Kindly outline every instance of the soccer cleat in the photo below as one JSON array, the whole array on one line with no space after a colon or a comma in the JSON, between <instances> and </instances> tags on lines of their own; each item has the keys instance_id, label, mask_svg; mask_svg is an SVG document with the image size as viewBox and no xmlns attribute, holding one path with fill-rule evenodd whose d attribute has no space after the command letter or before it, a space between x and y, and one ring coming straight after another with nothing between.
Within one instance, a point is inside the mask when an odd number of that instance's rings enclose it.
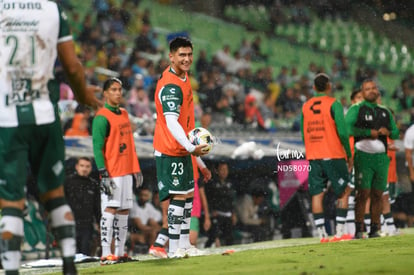
<instances>
[{"instance_id":1,"label":"soccer cleat","mask_svg":"<svg viewBox=\"0 0 414 275\"><path fill-rule=\"evenodd\" d=\"M357 232L354 237L354 239L365 239L366 238L363 233L364 232Z\"/></svg>"},{"instance_id":2,"label":"soccer cleat","mask_svg":"<svg viewBox=\"0 0 414 275\"><path fill-rule=\"evenodd\" d=\"M328 240L330 241L328 242L337 242L342 241L342 236L339 237L335 235L336 236L334 236Z\"/></svg>"},{"instance_id":3,"label":"soccer cleat","mask_svg":"<svg viewBox=\"0 0 414 275\"><path fill-rule=\"evenodd\" d=\"M328 243L330 241L329 238L325 237L324 237L320 239L320 243Z\"/></svg>"},{"instance_id":4,"label":"soccer cleat","mask_svg":"<svg viewBox=\"0 0 414 275\"><path fill-rule=\"evenodd\" d=\"M344 241L351 240L352 238L352 236L348 234L343 234L343 235L339 237L335 235L335 236L330 239L329 238L329 242L335 242Z\"/></svg>"},{"instance_id":5,"label":"soccer cleat","mask_svg":"<svg viewBox=\"0 0 414 275\"><path fill-rule=\"evenodd\" d=\"M352 240L353 239L353 235L351 234L343 234L341 238L343 239L341 240Z\"/></svg>"},{"instance_id":6,"label":"soccer cleat","mask_svg":"<svg viewBox=\"0 0 414 275\"><path fill-rule=\"evenodd\" d=\"M388 236L397 236L402 234L400 230L397 228L396 229L389 232L388 231Z\"/></svg>"},{"instance_id":7,"label":"soccer cleat","mask_svg":"<svg viewBox=\"0 0 414 275\"><path fill-rule=\"evenodd\" d=\"M119 257L114 255L107 255L109 256L104 257L106 256L101 257L100 262L101 265L108 265L115 264L119 262Z\"/></svg>"},{"instance_id":8,"label":"soccer cleat","mask_svg":"<svg viewBox=\"0 0 414 275\"><path fill-rule=\"evenodd\" d=\"M370 232L368 236L370 237L368 238L377 238L382 236L380 235L379 231L373 231L375 232Z\"/></svg>"},{"instance_id":9,"label":"soccer cleat","mask_svg":"<svg viewBox=\"0 0 414 275\"><path fill-rule=\"evenodd\" d=\"M134 259L127 255L129 254L126 253L122 256L118 256L118 262L120 263L124 263L134 261L139 261L136 259Z\"/></svg>"},{"instance_id":10,"label":"soccer cleat","mask_svg":"<svg viewBox=\"0 0 414 275\"><path fill-rule=\"evenodd\" d=\"M390 234L386 231L382 231L382 230L378 232L381 238L382 237L386 237Z\"/></svg>"},{"instance_id":11,"label":"soccer cleat","mask_svg":"<svg viewBox=\"0 0 414 275\"><path fill-rule=\"evenodd\" d=\"M187 251L181 248L179 248L173 253L169 253L168 257L171 258L187 258L189 255L185 252Z\"/></svg>"},{"instance_id":12,"label":"soccer cleat","mask_svg":"<svg viewBox=\"0 0 414 275\"><path fill-rule=\"evenodd\" d=\"M186 249L185 248L185 252L188 256L192 257L197 256L201 256L205 255L205 252L196 248L195 246L192 246L190 247Z\"/></svg>"},{"instance_id":13,"label":"soccer cleat","mask_svg":"<svg viewBox=\"0 0 414 275\"><path fill-rule=\"evenodd\" d=\"M167 253L163 247L159 247L152 245L149 250L149 254L155 257L160 258L168 258L168 254Z\"/></svg>"}]
</instances>

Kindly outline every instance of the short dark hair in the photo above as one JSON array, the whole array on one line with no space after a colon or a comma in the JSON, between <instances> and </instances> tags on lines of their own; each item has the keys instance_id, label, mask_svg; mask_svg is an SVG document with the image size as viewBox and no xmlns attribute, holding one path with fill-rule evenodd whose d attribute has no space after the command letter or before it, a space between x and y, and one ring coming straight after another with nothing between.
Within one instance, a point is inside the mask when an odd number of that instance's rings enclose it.
<instances>
[{"instance_id":1,"label":"short dark hair","mask_svg":"<svg viewBox=\"0 0 414 275\"><path fill-rule=\"evenodd\" d=\"M169 45L170 51L171 52L176 52L179 48L184 47L191 47L189 48L193 49L193 47L192 43L189 38L185 37L176 37L171 41Z\"/></svg>"},{"instance_id":2,"label":"short dark hair","mask_svg":"<svg viewBox=\"0 0 414 275\"><path fill-rule=\"evenodd\" d=\"M365 78L362 82L360 88L362 90L364 84L370 82L374 82L376 85L376 81L375 81L371 78Z\"/></svg>"},{"instance_id":3,"label":"short dark hair","mask_svg":"<svg viewBox=\"0 0 414 275\"><path fill-rule=\"evenodd\" d=\"M320 73L315 76L314 83L315 89L320 92L322 92L326 90L328 86L329 82L330 84L330 79L328 75L324 73Z\"/></svg>"},{"instance_id":4,"label":"short dark hair","mask_svg":"<svg viewBox=\"0 0 414 275\"><path fill-rule=\"evenodd\" d=\"M89 157L83 156L81 158L80 156L77 160L77 162L78 164L80 160L84 160L89 162L92 163L92 161Z\"/></svg>"},{"instance_id":5,"label":"short dark hair","mask_svg":"<svg viewBox=\"0 0 414 275\"><path fill-rule=\"evenodd\" d=\"M109 89L114 82L116 82L120 84L122 87L122 81L119 79L115 77L113 77L108 79L104 82L103 87L103 91L105 91Z\"/></svg>"},{"instance_id":6,"label":"short dark hair","mask_svg":"<svg viewBox=\"0 0 414 275\"><path fill-rule=\"evenodd\" d=\"M361 91L360 87L357 87L356 89L355 87L351 93L350 98L351 101L354 100L354 99L358 93L362 92Z\"/></svg>"}]
</instances>

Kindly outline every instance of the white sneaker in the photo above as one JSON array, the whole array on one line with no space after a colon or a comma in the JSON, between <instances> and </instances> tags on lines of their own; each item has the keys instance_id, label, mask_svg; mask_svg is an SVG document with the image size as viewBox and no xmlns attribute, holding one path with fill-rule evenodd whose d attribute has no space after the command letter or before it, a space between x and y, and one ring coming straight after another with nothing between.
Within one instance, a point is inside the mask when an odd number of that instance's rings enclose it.
<instances>
[{"instance_id":1,"label":"white sneaker","mask_svg":"<svg viewBox=\"0 0 414 275\"><path fill-rule=\"evenodd\" d=\"M382 237L390 236L389 235L389 233L385 230L383 231L379 231L379 235Z\"/></svg>"},{"instance_id":2,"label":"white sneaker","mask_svg":"<svg viewBox=\"0 0 414 275\"><path fill-rule=\"evenodd\" d=\"M185 251L187 255L192 257L197 256L201 256L205 255L205 251L200 250L195 247L196 246L192 246L188 248Z\"/></svg>"},{"instance_id":3,"label":"white sneaker","mask_svg":"<svg viewBox=\"0 0 414 275\"><path fill-rule=\"evenodd\" d=\"M388 235L389 236L396 236L401 235L401 231L397 228L396 229L389 232Z\"/></svg>"},{"instance_id":4,"label":"white sneaker","mask_svg":"<svg viewBox=\"0 0 414 275\"><path fill-rule=\"evenodd\" d=\"M168 257L171 258L183 258L188 257L188 254L185 252L187 251L181 248L179 248L173 253L168 253Z\"/></svg>"}]
</instances>

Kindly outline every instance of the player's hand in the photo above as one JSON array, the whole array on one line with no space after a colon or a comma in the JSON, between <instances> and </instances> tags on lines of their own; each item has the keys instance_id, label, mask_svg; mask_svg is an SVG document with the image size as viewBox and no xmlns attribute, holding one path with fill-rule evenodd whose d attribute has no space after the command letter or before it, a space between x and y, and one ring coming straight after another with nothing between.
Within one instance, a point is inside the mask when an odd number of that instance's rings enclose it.
<instances>
[{"instance_id":1,"label":"player's hand","mask_svg":"<svg viewBox=\"0 0 414 275\"><path fill-rule=\"evenodd\" d=\"M98 86L92 85L88 85L86 91L87 89L87 95L85 96L85 100L84 104L88 105L89 106L95 110L97 110L102 107L104 105L102 101L97 98L95 94L98 93L102 92L102 89Z\"/></svg>"},{"instance_id":2,"label":"player's hand","mask_svg":"<svg viewBox=\"0 0 414 275\"><path fill-rule=\"evenodd\" d=\"M101 182L101 191L105 193L106 195L111 196L113 195L113 191L116 187L115 183L112 180L109 176L108 172L104 167L103 169L99 169L99 173Z\"/></svg>"},{"instance_id":3,"label":"player's hand","mask_svg":"<svg viewBox=\"0 0 414 275\"><path fill-rule=\"evenodd\" d=\"M377 139L379 135L379 131L374 129L371 129L371 138L373 139Z\"/></svg>"},{"instance_id":4,"label":"player's hand","mask_svg":"<svg viewBox=\"0 0 414 275\"><path fill-rule=\"evenodd\" d=\"M212 175L210 170L206 167L205 167L201 169L201 172L203 176L203 180L204 182L208 182L211 179Z\"/></svg>"},{"instance_id":5,"label":"player's hand","mask_svg":"<svg viewBox=\"0 0 414 275\"><path fill-rule=\"evenodd\" d=\"M135 180L135 186L137 189L142 186L143 182L143 176L142 172L139 172L133 175L133 176Z\"/></svg>"},{"instance_id":6,"label":"player's hand","mask_svg":"<svg viewBox=\"0 0 414 275\"><path fill-rule=\"evenodd\" d=\"M191 154L195 156L202 156L207 154L208 152L203 151L204 147L205 148L209 146L206 144L199 144L201 145L196 145L196 148L195 149Z\"/></svg>"},{"instance_id":7,"label":"player's hand","mask_svg":"<svg viewBox=\"0 0 414 275\"><path fill-rule=\"evenodd\" d=\"M378 135L387 136L389 136L390 135L390 131L385 127L381 127L378 131Z\"/></svg>"},{"instance_id":8,"label":"player's hand","mask_svg":"<svg viewBox=\"0 0 414 275\"><path fill-rule=\"evenodd\" d=\"M393 143L388 143L388 150L393 151L398 151L399 150L397 146Z\"/></svg>"},{"instance_id":9,"label":"player's hand","mask_svg":"<svg viewBox=\"0 0 414 275\"><path fill-rule=\"evenodd\" d=\"M211 221L209 217L205 217L204 220L204 222L203 227L206 232L210 230L209 229L211 228Z\"/></svg>"}]
</instances>

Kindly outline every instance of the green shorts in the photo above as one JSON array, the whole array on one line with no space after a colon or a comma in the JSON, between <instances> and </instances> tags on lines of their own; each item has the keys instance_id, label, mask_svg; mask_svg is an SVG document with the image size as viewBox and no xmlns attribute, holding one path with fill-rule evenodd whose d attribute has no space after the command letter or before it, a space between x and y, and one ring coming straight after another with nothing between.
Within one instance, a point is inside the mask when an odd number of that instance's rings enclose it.
<instances>
[{"instance_id":1,"label":"green shorts","mask_svg":"<svg viewBox=\"0 0 414 275\"><path fill-rule=\"evenodd\" d=\"M356 149L354 161L355 173L355 185L357 189L373 189L381 191L385 191L387 187L388 169L390 160L386 153L377 153L375 154L362 152Z\"/></svg>"},{"instance_id":2,"label":"green shorts","mask_svg":"<svg viewBox=\"0 0 414 275\"><path fill-rule=\"evenodd\" d=\"M60 122L58 119L53 123L39 126L33 125L8 128L0 128L0 197L4 199L13 201L25 198L25 188L29 169L28 164L30 165L31 173L36 181L39 193L42 194L48 191L55 189L63 184L64 180L64 142Z\"/></svg>"},{"instance_id":3,"label":"green shorts","mask_svg":"<svg viewBox=\"0 0 414 275\"><path fill-rule=\"evenodd\" d=\"M349 175L347 164L345 159L331 159L329 160L310 160L309 162L310 168L308 181L309 185L309 192L311 196L316 195L322 193L327 187L328 179L331 183L332 187L334 191L337 196L341 195L344 191L347 185L351 185L350 173Z\"/></svg>"},{"instance_id":4,"label":"green shorts","mask_svg":"<svg viewBox=\"0 0 414 275\"><path fill-rule=\"evenodd\" d=\"M191 217L190 228L191 231L194 231L199 232L199 218L197 217L193 217L195 216Z\"/></svg>"},{"instance_id":5,"label":"green shorts","mask_svg":"<svg viewBox=\"0 0 414 275\"><path fill-rule=\"evenodd\" d=\"M179 194L186 194L194 190L194 184L193 169L192 164L191 155L180 157L175 157L163 155L155 157L156 163L156 170L158 185L160 202L169 198L170 195Z\"/></svg>"}]
</instances>

